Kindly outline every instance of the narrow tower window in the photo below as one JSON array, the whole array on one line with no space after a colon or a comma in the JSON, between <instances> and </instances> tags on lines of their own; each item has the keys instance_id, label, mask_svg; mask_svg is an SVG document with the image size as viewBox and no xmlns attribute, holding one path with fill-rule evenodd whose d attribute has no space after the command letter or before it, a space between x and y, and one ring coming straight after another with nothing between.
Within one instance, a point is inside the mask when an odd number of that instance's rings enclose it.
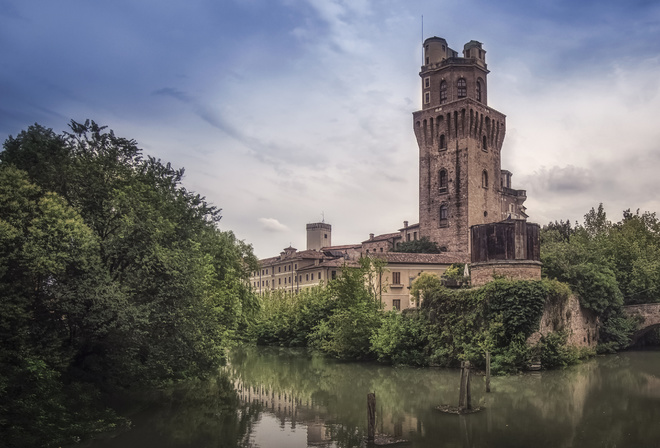
<instances>
[{"instance_id":1,"label":"narrow tower window","mask_svg":"<svg viewBox=\"0 0 660 448\"><path fill-rule=\"evenodd\" d=\"M439 140L439 149L442 150L446 149L446 138L444 134L441 134Z\"/></svg>"},{"instance_id":2,"label":"narrow tower window","mask_svg":"<svg viewBox=\"0 0 660 448\"><path fill-rule=\"evenodd\" d=\"M447 205L443 204L440 208L439 215L440 220L439 223L441 227L446 227L448 224L448 210Z\"/></svg>"},{"instance_id":3,"label":"narrow tower window","mask_svg":"<svg viewBox=\"0 0 660 448\"><path fill-rule=\"evenodd\" d=\"M459 98L463 98L467 96L467 84L465 79L464 78L460 78L457 82L458 99Z\"/></svg>"},{"instance_id":4,"label":"narrow tower window","mask_svg":"<svg viewBox=\"0 0 660 448\"><path fill-rule=\"evenodd\" d=\"M439 172L439 193L443 193L447 192L448 184L448 175L446 170L442 168Z\"/></svg>"},{"instance_id":5,"label":"narrow tower window","mask_svg":"<svg viewBox=\"0 0 660 448\"><path fill-rule=\"evenodd\" d=\"M486 136L483 136L482 139L482 150L487 151L487 140Z\"/></svg>"},{"instance_id":6,"label":"narrow tower window","mask_svg":"<svg viewBox=\"0 0 660 448\"><path fill-rule=\"evenodd\" d=\"M479 80L477 80L476 85L476 97L477 101L481 102L482 100L482 88L481 81Z\"/></svg>"},{"instance_id":7,"label":"narrow tower window","mask_svg":"<svg viewBox=\"0 0 660 448\"><path fill-rule=\"evenodd\" d=\"M484 188L488 188L488 174L486 170L485 169L482 173L482 187Z\"/></svg>"},{"instance_id":8,"label":"narrow tower window","mask_svg":"<svg viewBox=\"0 0 660 448\"><path fill-rule=\"evenodd\" d=\"M430 103L430 92L425 92L424 95L424 103L426 104Z\"/></svg>"},{"instance_id":9,"label":"narrow tower window","mask_svg":"<svg viewBox=\"0 0 660 448\"><path fill-rule=\"evenodd\" d=\"M447 100L447 83L444 81L442 81L440 85L440 104L442 104L446 102Z\"/></svg>"}]
</instances>

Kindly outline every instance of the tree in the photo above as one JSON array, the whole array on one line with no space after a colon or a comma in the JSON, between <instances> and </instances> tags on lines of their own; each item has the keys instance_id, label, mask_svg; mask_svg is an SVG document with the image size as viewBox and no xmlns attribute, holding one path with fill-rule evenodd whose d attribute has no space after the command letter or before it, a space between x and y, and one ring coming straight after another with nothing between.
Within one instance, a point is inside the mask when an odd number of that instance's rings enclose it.
<instances>
[{"instance_id":1,"label":"tree","mask_svg":"<svg viewBox=\"0 0 660 448\"><path fill-rule=\"evenodd\" d=\"M205 375L221 364L226 346L256 314L259 303L248 287L249 272L257 267L251 246L237 240L233 233L219 231L220 211L181 185L184 171L142 154L135 141L122 138L91 121L70 124L71 132L59 136L37 124L6 141L0 157L1 184L0 195L0 274L4 312L0 317L0 331L3 337L4 357L22 355L26 361L0 378L0 391L12 391L21 376L32 372L52 379L54 403L61 405L72 397L56 387L61 381L75 385L93 384L101 388L127 387L141 384L156 385L174 380Z\"/></svg>"},{"instance_id":2,"label":"tree","mask_svg":"<svg viewBox=\"0 0 660 448\"><path fill-rule=\"evenodd\" d=\"M423 253L436 254L446 252L446 247L440 247L436 242L430 241L427 237L423 237L418 240L403 242L398 243L396 247L392 252L415 253Z\"/></svg>"}]
</instances>

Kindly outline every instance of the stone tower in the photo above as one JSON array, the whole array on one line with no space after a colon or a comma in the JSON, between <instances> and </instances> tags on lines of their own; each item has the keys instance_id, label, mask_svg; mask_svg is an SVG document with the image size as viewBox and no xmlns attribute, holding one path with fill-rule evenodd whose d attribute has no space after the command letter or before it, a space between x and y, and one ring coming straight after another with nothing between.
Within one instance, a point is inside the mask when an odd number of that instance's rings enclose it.
<instances>
[{"instance_id":1,"label":"stone tower","mask_svg":"<svg viewBox=\"0 0 660 448\"><path fill-rule=\"evenodd\" d=\"M319 250L322 248L331 246L331 225L323 222L311 223L306 225L307 237L307 250Z\"/></svg>"},{"instance_id":2,"label":"stone tower","mask_svg":"<svg viewBox=\"0 0 660 448\"><path fill-rule=\"evenodd\" d=\"M500 154L505 134L505 115L489 107L487 101L488 95L486 53L481 43L473 40L464 45L462 56L450 48L444 38L432 37L424 41L424 62L420 74L422 85L422 109L414 113L414 130L419 148L419 207L420 235L438 243L459 258L470 261L470 226L500 221L507 218L507 212L512 201L516 204L514 217L523 217L516 212L523 212L524 191L512 190L508 183L506 195L501 180L502 176ZM523 195L518 199L504 198L512 196Z\"/></svg>"}]
</instances>

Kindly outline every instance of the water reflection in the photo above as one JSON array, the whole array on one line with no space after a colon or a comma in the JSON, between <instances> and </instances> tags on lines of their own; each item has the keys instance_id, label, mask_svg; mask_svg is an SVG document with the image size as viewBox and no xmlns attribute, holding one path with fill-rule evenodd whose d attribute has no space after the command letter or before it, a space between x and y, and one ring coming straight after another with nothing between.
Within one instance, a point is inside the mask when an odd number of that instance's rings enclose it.
<instances>
[{"instance_id":1,"label":"water reflection","mask_svg":"<svg viewBox=\"0 0 660 448\"><path fill-rule=\"evenodd\" d=\"M130 404L139 411L129 412L134 427L130 431L88 443L85 447L126 448L240 447L244 448L349 447L363 446L366 429L366 394L375 391L377 399L377 428L379 432L408 439L412 447L660 447L660 352L632 352L599 358L568 369L491 379L492 393L486 395L483 377L476 376L472 383L473 404L485 407L481 412L463 416L443 414L433 410L439 404L457 404L460 372L456 370L396 368L376 364L344 363L329 360L302 350L249 347L232 352L230 363L217 378L185 385L165 391L131 398Z\"/></svg>"},{"instance_id":2,"label":"water reflection","mask_svg":"<svg viewBox=\"0 0 660 448\"><path fill-rule=\"evenodd\" d=\"M448 415L432 410L437 404L456 404L458 399L458 370L395 368L374 364L339 363L302 351L268 348L249 348L235 352L227 372L233 380L241 402L261 405L265 416L279 420L276 430L257 421L248 442L265 447L278 445L268 444L267 434L305 432L305 437L283 446L360 446L366 430L366 393L375 392L378 400L377 426L380 432L407 438L415 447L501 447L522 446L555 447L660 446L660 431L656 426L660 412L660 352L634 352L596 359L568 369L492 379L492 394L485 394L483 378L477 377L473 383L473 401L485 408L481 413L463 416Z\"/></svg>"}]
</instances>

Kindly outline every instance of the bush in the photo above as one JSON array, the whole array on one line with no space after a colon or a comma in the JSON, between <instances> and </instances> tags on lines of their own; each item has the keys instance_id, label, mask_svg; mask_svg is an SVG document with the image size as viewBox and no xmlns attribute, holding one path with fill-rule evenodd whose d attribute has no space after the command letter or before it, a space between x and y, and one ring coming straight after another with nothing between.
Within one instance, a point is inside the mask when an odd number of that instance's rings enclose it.
<instances>
[{"instance_id":1,"label":"bush","mask_svg":"<svg viewBox=\"0 0 660 448\"><path fill-rule=\"evenodd\" d=\"M564 331L554 332L542 337L537 347L540 355L540 359L543 369L558 367L564 367L578 363L580 355L580 350L575 347L570 347L566 345L567 335Z\"/></svg>"},{"instance_id":2,"label":"bush","mask_svg":"<svg viewBox=\"0 0 660 448\"><path fill-rule=\"evenodd\" d=\"M375 353L379 361L400 365L425 366L429 363L428 353L429 349L429 336L431 332L427 316L416 310L411 310L400 314L395 312L387 313L379 329L371 338L372 349Z\"/></svg>"}]
</instances>

